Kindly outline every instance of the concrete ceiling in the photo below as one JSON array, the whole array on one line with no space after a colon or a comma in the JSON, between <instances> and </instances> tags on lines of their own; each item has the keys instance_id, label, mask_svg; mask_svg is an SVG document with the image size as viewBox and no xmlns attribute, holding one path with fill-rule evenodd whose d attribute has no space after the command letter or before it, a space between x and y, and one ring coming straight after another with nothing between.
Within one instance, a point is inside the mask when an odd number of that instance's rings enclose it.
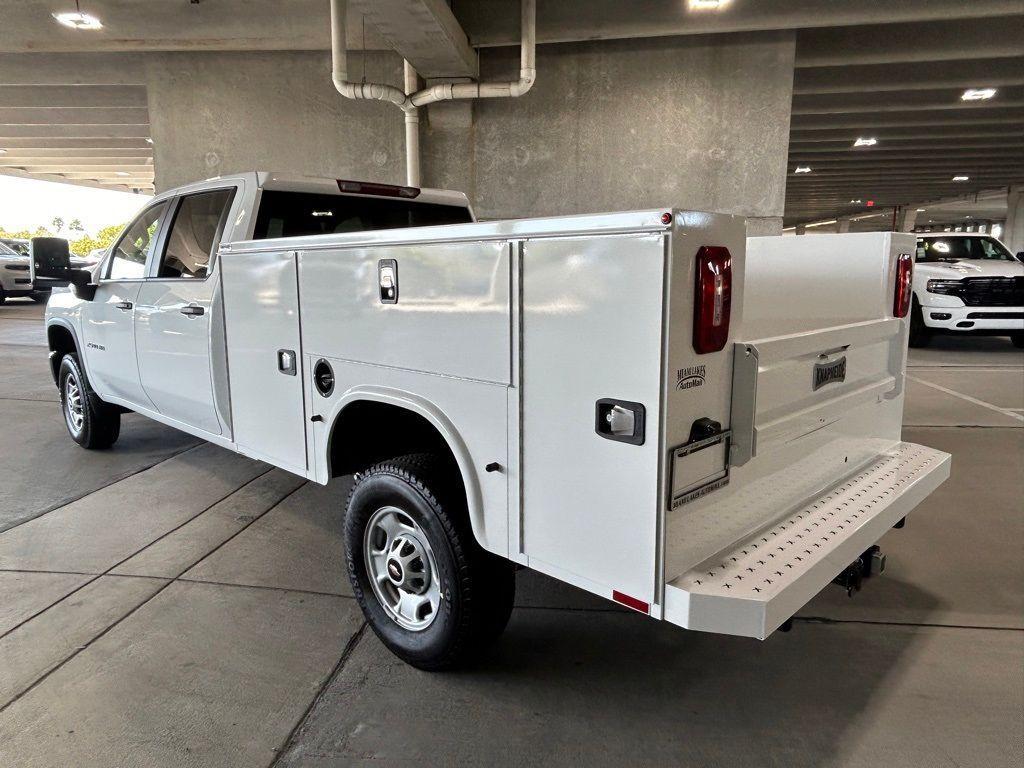
<instances>
[{"instance_id":1,"label":"concrete ceiling","mask_svg":"<svg viewBox=\"0 0 1024 768\"><path fill-rule=\"evenodd\" d=\"M684 0L594 0L584 3L538 2L538 41L547 42L786 29L798 29L786 217L788 224L865 211L849 200L874 200L877 206L907 204L1024 180L1024 16L1020 0L860 0L856 4L821 0L733 0L720 11L691 11ZM0 150L0 171L126 188L151 189L153 177L143 51L326 49L329 44L326 0L163 0L81 0L83 10L103 20L102 31L76 31L55 24L51 12L74 9L74 0L0 0ZM518 43L518 0L350 0L348 48L394 49L409 56L425 75L463 75L476 69L474 48ZM997 87L997 97L985 102L962 102L959 95L968 87ZM853 149L853 141L860 136L877 138L877 146ZM51 52L60 52L61 67L46 66ZM811 166L811 174L791 175L797 164ZM951 182L953 175L970 175L967 184ZM99 60L88 53L115 52Z\"/></svg>"}]
</instances>

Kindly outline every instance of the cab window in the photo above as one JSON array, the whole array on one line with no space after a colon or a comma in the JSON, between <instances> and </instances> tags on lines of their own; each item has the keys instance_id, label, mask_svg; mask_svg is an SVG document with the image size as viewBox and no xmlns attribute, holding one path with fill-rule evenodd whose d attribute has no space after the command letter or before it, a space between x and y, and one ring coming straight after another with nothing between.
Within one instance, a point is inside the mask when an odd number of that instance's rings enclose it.
<instances>
[{"instance_id":1,"label":"cab window","mask_svg":"<svg viewBox=\"0 0 1024 768\"><path fill-rule=\"evenodd\" d=\"M208 275L235 189L220 189L188 195L182 198L170 228L156 278L177 279L205 279Z\"/></svg>"},{"instance_id":2,"label":"cab window","mask_svg":"<svg viewBox=\"0 0 1024 768\"><path fill-rule=\"evenodd\" d=\"M148 208L132 222L112 250L111 260L107 269L106 279L114 280L127 279L140 279L145 277L145 269L148 258L154 248L159 235L160 221L169 204L165 201Z\"/></svg>"}]
</instances>

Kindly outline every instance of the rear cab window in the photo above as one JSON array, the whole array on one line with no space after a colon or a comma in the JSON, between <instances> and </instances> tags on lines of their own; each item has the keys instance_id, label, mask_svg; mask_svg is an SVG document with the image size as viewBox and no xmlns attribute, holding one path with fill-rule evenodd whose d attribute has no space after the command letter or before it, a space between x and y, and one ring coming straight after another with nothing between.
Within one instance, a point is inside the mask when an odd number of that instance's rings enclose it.
<instances>
[{"instance_id":1,"label":"rear cab window","mask_svg":"<svg viewBox=\"0 0 1024 768\"><path fill-rule=\"evenodd\" d=\"M468 223L473 221L469 207L416 201L407 199L299 192L280 190L263 190L252 239L260 239L346 233L375 230Z\"/></svg>"}]
</instances>

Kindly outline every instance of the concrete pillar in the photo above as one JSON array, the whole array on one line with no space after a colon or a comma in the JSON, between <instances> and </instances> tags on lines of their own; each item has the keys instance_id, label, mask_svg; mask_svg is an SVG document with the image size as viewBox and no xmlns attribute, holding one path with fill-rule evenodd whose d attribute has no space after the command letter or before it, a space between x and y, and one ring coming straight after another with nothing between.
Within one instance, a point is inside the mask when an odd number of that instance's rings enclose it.
<instances>
[{"instance_id":1,"label":"concrete pillar","mask_svg":"<svg viewBox=\"0 0 1024 768\"><path fill-rule=\"evenodd\" d=\"M783 228L783 219L780 215L773 217L748 217L747 222L747 237L762 236L781 236Z\"/></svg>"},{"instance_id":2,"label":"concrete pillar","mask_svg":"<svg viewBox=\"0 0 1024 768\"><path fill-rule=\"evenodd\" d=\"M1002 239L1013 254L1024 251L1024 185L1019 184L1010 186L1008 190L1007 211L1007 216Z\"/></svg>"},{"instance_id":3,"label":"concrete pillar","mask_svg":"<svg viewBox=\"0 0 1024 768\"><path fill-rule=\"evenodd\" d=\"M795 228L795 235L804 235L806 232L806 226L803 224L798 224Z\"/></svg>"},{"instance_id":4,"label":"concrete pillar","mask_svg":"<svg viewBox=\"0 0 1024 768\"><path fill-rule=\"evenodd\" d=\"M847 218L839 218L837 221L837 227L836 229L837 233L849 233L851 224L851 219Z\"/></svg>"},{"instance_id":5,"label":"concrete pillar","mask_svg":"<svg viewBox=\"0 0 1024 768\"><path fill-rule=\"evenodd\" d=\"M157 191L209 177L242 171L264 170L405 184L404 123L402 110L383 102L346 100L332 86L330 52L260 51L230 52L163 53L146 56L147 88L154 152ZM370 75L400 87L403 83L402 60L394 53L369 53L358 58Z\"/></svg>"},{"instance_id":6,"label":"concrete pillar","mask_svg":"<svg viewBox=\"0 0 1024 768\"><path fill-rule=\"evenodd\" d=\"M896 231L903 232L912 232L916 224L917 213L916 206L901 206L897 214Z\"/></svg>"},{"instance_id":7,"label":"concrete pillar","mask_svg":"<svg viewBox=\"0 0 1024 768\"><path fill-rule=\"evenodd\" d=\"M470 190L478 215L486 217L551 215L668 206L741 214L749 218L776 220L783 215L795 43L790 32L752 35L660 38L543 45L537 49L537 82L528 94L518 99L486 99L472 102L472 124L430 107L424 137L424 185ZM481 50L481 77L504 78L518 70L518 47ZM774 220L761 225L773 233L782 230Z\"/></svg>"}]
</instances>

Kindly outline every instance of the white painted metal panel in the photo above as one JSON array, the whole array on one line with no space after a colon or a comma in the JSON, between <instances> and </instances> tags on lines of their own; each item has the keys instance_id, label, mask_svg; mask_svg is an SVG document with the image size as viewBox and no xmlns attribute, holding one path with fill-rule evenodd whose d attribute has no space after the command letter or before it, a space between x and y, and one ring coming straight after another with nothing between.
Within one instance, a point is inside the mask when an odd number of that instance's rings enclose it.
<instances>
[{"instance_id":1,"label":"white painted metal panel","mask_svg":"<svg viewBox=\"0 0 1024 768\"><path fill-rule=\"evenodd\" d=\"M651 604L655 599L659 491L658 482L663 278L666 248L664 234L643 234L600 237L528 240L524 245L523 266L522 370L523 374L522 453L524 550L532 567L544 562L576 577L575 581L602 587L606 597L614 589ZM595 432L596 402L604 397L644 404L647 418L645 441L641 446L607 439Z\"/></svg>"},{"instance_id":2,"label":"white painted metal panel","mask_svg":"<svg viewBox=\"0 0 1024 768\"><path fill-rule=\"evenodd\" d=\"M510 380L510 259L507 241L472 243L433 243L304 251L300 254L300 275L304 315L303 338L308 353L353 361L507 384ZM377 262L383 258L397 261L398 302L381 302Z\"/></svg>"},{"instance_id":3,"label":"white painted metal panel","mask_svg":"<svg viewBox=\"0 0 1024 768\"><path fill-rule=\"evenodd\" d=\"M243 454L267 461L303 476L307 475L304 392L296 256L291 250L253 254L222 254L221 263L224 285L224 305L232 418L236 443ZM294 376L279 370L279 350L295 353L296 369Z\"/></svg>"},{"instance_id":4,"label":"white painted metal panel","mask_svg":"<svg viewBox=\"0 0 1024 768\"><path fill-rule=\"evenodd\" d=\"M92 301L84 304L82 315L82 331L90 383L101 397L119 398L134 405L153 407L141 386L136 351L134 308L142 284L142 280L104 281L100 284Z\"/></svg>"}]
</instances>

